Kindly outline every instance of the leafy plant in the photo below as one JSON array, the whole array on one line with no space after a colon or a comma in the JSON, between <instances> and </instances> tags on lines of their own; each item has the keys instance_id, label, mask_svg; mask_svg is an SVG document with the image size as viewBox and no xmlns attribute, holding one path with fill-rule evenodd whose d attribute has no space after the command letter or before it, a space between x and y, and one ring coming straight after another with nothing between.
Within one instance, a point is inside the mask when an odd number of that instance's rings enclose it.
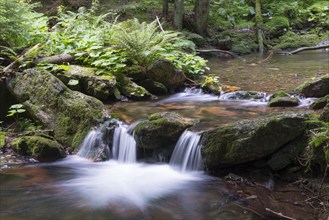
<instances>
[{"instance_id":1,"label":"leafy plant","mask_svg":"<svg viewBox=\"0 0 329 220\"><path fill-rule=\"evenodd\" d=\"M15 120L17 122L19 118L19 114L26 112L25 107L24 109L24 105L20 104L13 104L15 105L11 105L9 108L9 110L7 116L8 117L13 117Z\"/></svg>"}]
</instances>

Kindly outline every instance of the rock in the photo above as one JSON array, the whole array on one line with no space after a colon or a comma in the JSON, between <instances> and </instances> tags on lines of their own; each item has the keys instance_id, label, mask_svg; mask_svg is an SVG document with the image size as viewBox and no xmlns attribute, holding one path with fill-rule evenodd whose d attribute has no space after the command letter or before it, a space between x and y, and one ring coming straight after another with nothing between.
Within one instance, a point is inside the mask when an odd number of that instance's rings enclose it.
<instances>
[{"instance_id":1,"label":"rock","mask_svg":"<svg viewBox=\"0 0 329 220\"><path fill-rule=\"evenodd\" d=\"M97 76L96 69L92 68L79 66L75 65L59 65L51 72L72 90L79 91L83 93L94 97L101 100L106 100L110 98L114 98L114 92L116 84L116 79L114 75L109 74L102 76ZM70 85L70 81L76 80L78 82Z\"/></svg>"},{"instance_id":2,"label":"rock","mask_svg":"<svg viewBox=\"0 0 329 220\"><path fill-rule=\"evenodd\" d=\"M0 113L0 121L4 121L6 119L6 115L8 114L9 107L17 102L15 102L15 101L11 96L9 92L6 87L6 83L4 78L0 78L0 98L1 102Z\"/></svg>"},{"instance_id":3,"label":"rock","mask_svg":"<svg viewBox=\"0 0 329 220\"><path fill-rule=\"evenodd\" d=\"M136 100L139 101L144 100L148 100L150 99L152 95L143 87L138 85L134 82L129 79L130 78L125 77L124 78L120 80L120 82L119 89L121 94L132 100Z\"/></svg>"},{"instance_id":4,"label":"rock","mask_svg":"<svg viewBox=\"0 0 329 220\"><path fill-rule=\"evenodd\" d=\"M219 167L226 167L252 161L262 158L271 154L278 150L302 134L306 128L305 120L307 120L309 113L292 113L284 113L263 118L250 120L245 120L229 125L204 132L202 138L202 152L205 166L211 169Z\"/></svg>"},{"instance_id":5,"label":"rock","mask_svg":"<svg viewBox=\"0 0 329 220\"><path fill-rule=\"evenodd\" d=\"M122 74L129 78L131 78L131 80L137 83L138 82L142 80L144 80L148 78L147 74L143 70L140 66L129 66L131 67L127 67L123 70Z\"/></svg>"},{"instance_id":6,"label":"rock","mask_svg":"<svg viewBox=\"0 0 329 220\"><path fill-rule=\"evenodd\" d=\"M222 99L229 100L263 100L266 98L266 94L262 92L250 91L236 91L234 92L226 93L220 96Z\"/></svg>"},{"instance_id":7,"label":"rock","mask_svg":"<svg viewBox=\"0 0 329 220\"><path fill-rule=\"evenodd\" d=\"M149 77L153 80L157 82L161 83L167 88L169 92L173 92L184 85L186 78L185 74L181 71L175 68L175 67L170 61L166 60L158 60L153 63L149 69L148 74Z\"/></svg>"},{"instance_id":8,"label":"rock","mask_svg":"<svg viewBox=\"0 0 329 220\"><path fill-rule=\"evenodd\" d=\"M156 82L150 79L145 79L145 80L138 82L138 84L146 89L153 94L158 95L164 95L168 94L168 90L167 89L162 83Z\"/></svg>"},{"instance_id":9,"label":"rock","mask_svg":"<svg viewBox=\"0 0 329 220\"><path fill-rule=\"evenodd\" d=\"M160 113L156 113L149 116L148 120L140 122L134 129L136 142L138 147L148 149L167 148L174 147L181 134L189 127L193 126L196 122L195 120L188 118L183 117L177 113L169 112L162 112Z\"/></svg>"},{"instance_id":10,"label":"rock","mask_svg":"<svg viewBox=\"0 0 329 220\"><path fill-rule=\"evenodd\" d=\"M306 97L319 97L317 98L323 97L327 95L329 95L329 74L327 74L323 76L314 80L311 80L304 83L296 88L297 91L302 94Z\"/></svg>"},{"instance_id":11,"label":"rock","mask_svg":"<svg viewBox=\"0 0 329 220\"><path fill-rule=\"evenodd\" d=\"M187 38L191 41L198 47L204 47L206 45L206 41L201 35L194 33L189 33L187 36Z\"/></svg>"},{"instance_id":12,"label":"rock","mask_svg":"<svg viewBox=\"0 0 329 220\"><path fill-rule=\"evenodd\" d=\"M212 93L216 95L220 95L223 89L223 85L220 83L219 78L220 77L213 77L209 76L211 77L205 77L201 85L201 88L205 91Z\"/></svg>"},{"instance_id":13,"label":"rock","mask_svg":"<svg viewBox=\"0 0 329 220\"><path fill-rule=\"evenodd\" d=\"M15 138L11 144L15 152L16 152L21 155L27 156L31 156L40 162L47 162L56 160L65 157L64 147L54 140L45 137L39 136L23 136L25 137Z\"/></svg>"},{"instance_id":14,"label":"rock","mask_svg":"<svg viewBox=\"0 0 329 220\"><path fill-rule=\"evenodd\" d=\"M292 164L299 164L298 159L299 156L303 153L305 149L308 145L308 137L305 133L298 137L296 139L286 145L281 149L272 155L271 159L267 162L268 165L272 170L277 171L282 169Z\"/></svg>"},{"instance_id":15,"label":"rock","mask_svg":"<svg viewBox=\"0 0 329 220\"><path fill-rule=\"evenodd\" d=\"M269 107L289 107L298 106L300 101L299 100L298 98L295 98L287 96L288 97L276 97L270 100L268 104Z\"/></svg>"},{"instance_id":16,"label":"rock","mask_svg":"<svg viewBox=\"0 0 329 220\"><path fill-rule=\"evenodd\" d=\"M23 72L18 72L11 75L7 82L7 88L16 99L23 104L32 117L38 120L46 127L54 130L54 136L56 140L65 145L76 147L80 144L82 140L91 127L99 123L106 113L104 105L97 99L69 89L58 79L48 72L35 69L28 69Z\"/></svg>"},{"instance_id":17,"label":"rock","mask_svg":"<svg viewBox=\"0 0 329 220\"><path fill-rule=\"evenodd\" d=\"M324 97L322 97L316 100L310 105L310 109L315 109L313 110L320 109L321 109L325 107L329 102L329 95L328 95Z\"/></svg>"},{"instance_id":18,"label":"rock","mask_svg":"<svg viewBox=\"0 0 329 220\"><path fill-rule=\"evenodd\" d=\"M327 104L324 108L321 114L320 118L322 121L329 122L329 104Z\"/></svg>"}]
</instances>

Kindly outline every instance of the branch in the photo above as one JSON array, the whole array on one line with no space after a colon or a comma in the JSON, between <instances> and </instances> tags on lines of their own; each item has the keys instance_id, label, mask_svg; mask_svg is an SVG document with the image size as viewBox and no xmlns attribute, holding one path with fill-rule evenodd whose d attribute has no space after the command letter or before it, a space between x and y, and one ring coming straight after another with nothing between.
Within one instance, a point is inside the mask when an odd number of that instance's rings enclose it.
<instances>
[{"instance_id":1,"label":"branch","mask_svg":"<svg viewBox=\"0 0 329 220\"><path fill-rule=\"evenodd\" d=\"M308 50L315 50L329 48L329 45L322 45L322 46L306 47L299 48L291 52L280 52L279 54L287 55L291 55L296 54L303 51Z\"/></svg>"},{"instance_id":2,"label":"branch","mask_svg":"<svg viewBox=\"0 0 329 220\"><path fill-rule=\"evenodd\" d=\"M158 17L157 15L156 17L157 21L162 32L164 32L164 30L162 26Z\"/></svg>"},{"instance_id":3,"label":"branch","mask_svg":"<svg viewBox=\"0 0 329 220\"><path fill-rule=\"evenodd\" d=\"M216 49L196 49L196 52L205 53L215 52L227 54L233 57L235 57L237 56L233 53L228 51Z\"/></svg>"},{"instance_id":4,"label":"branch","mask_svg":"<svg viewBox=\"0 0 329 220\"><path fill-rule=\"evenodd\" d=\"M296 220L298 219L292 218L288 216L283 215L282 213L276 212L268 208L266 208L266 211L268 211L276 215L286 219L292 220Z\"/></svg>"},{"instance_id":5,"label":"branch","mask_svg":"<svg viewBox=\"0 0 329 220\"><path fill-rule=\"evenodd\" d=\"M62 54L58 55L54 55L49 57L45 57L39 58L34 61L34 64L43 63L60 64L66 63L67 62L71 62L75 60L75 57L71 55L67 54Z\"/></svg>"}]
</instances>

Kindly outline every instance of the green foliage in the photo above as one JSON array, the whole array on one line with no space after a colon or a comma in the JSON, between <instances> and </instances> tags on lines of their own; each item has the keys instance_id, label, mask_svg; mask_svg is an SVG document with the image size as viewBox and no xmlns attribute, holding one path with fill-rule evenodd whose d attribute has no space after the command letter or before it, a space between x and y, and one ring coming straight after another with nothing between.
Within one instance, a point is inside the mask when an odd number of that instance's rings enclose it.
<instances>
[{"instance_id":1,"label":"green foliage","mask_svg":"<svg viewBox=\"0 0 329 220\"><path fill-rule=\"evenodd\" d=\"M310 22L314 23L319 27L324 28L322 29L328 30L329 28L329 2L327 1L320 1L307 8L305 12L307 15L307 21Z\"/></svg>"},{"instance_id":2,"label":"green foliage","mask_svg":"<svg viewBox=\"0 0 329 220\"><path fill-rule=\"evenodd\" d=\"M129 60L127 61L146 67L158 58L161 52L165 51L164 46L173 41L177 37L177 33L164 31L159 31L158 26L156 20L148 24L145 22L140 23L137 19L133 19L117 24L115 28L113 39L115 44L120 48L126 51Z\"/></svg>"},{"instance_id":3,"label":"green foliage","mask_svg":"<svg viewBox=\"0 0 329 220\"><path fill-rule=\"evenodd\" d=\"M5 132L4 132L0 130L0 149L4 147L5 143Z\"/></svg>"},{"instance_id":4,"label":"green foliage","mask_svg":"<svg viewBox=\"0 0 329 220\"><path fill-rule=\"evenodd\" d=\"M289 21L286 17L280 16L275 16L269 21L265 23L265 26L267 34L268 35L272 37L276 37L280 36L284 33L288 31L290 26Z\"/></svg>"},{"instance_id":5,"label":"green foliage","mask_svg":"<svg viewBox=\"0 0 329 220\"><path fill-rule=\"evenodd\" d=\"M8 117L12 117L16 116L18 117L17 115L21 113L24 113L26 111L24 107L24 105L20 104L15 104L11 106L10 105L9 110L7 116Z\"/></svg>"},{"instance_id":6,"label":"green foliage","mask_svg":"<svg viewBox=\"0 0 329 220\"><path fill-rule=\"evenodd\" d=\"M34 12L33 9L36 5L34 4L30 4L24 1L10 0L2 0L0 4L0 44L8 46L12 48L18 48L37 43L45 40L45 34L44 34L47 30L47 26L48 18L39 13Z\"/></svg>"}]
</instances>

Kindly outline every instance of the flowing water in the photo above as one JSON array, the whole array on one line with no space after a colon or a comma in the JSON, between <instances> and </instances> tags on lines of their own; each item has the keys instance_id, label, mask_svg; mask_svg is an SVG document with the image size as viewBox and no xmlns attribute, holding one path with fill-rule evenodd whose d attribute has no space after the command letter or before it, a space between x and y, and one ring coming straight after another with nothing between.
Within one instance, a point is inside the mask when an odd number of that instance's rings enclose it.
<instances>
[{"instance_id":1,"label":"flowing water","mask_svg":"<svg viewBox=\"0 0 329 220\"><path fill-rule=\"evenodd\" d=\"M199 135L198 131L244 119L257 117L269 114L273 112L306 109L306 104L296 108L267 108L266 103L266 97L271 93L278 90L290 91L303 81L328 72L328 53L304 53L292 56L275 56L266 63L258 63L262 58L258 56L249 56L232 60L211 59L210 66L214 74L220 77L222 82L229 85L241 87L241 90L252 90L266 93L263 100L243 101L206 94L199 90L186 91L151 102L140 102L107 104L114 114L118 116L127 123L132 125L119 124L115 131L112 149L108 149L106 158L113 158L107 161L96 163L82 157L91 158L95 157L95 150L101 149L108 144L104 139L105 130L102 126L91 131L86 137L77 156L70 156L62 160L52 163L42 163L1 170L0 175L1 180L0 189L1 200L0 205L0 220L39 219L77 219L86 220L111 219L115 220L138 219L154 219L158 220L183 219L226 219L260 219L253 214L239 207L239 199L230 194L221 179L212 177L201 171L192 171L202 169L202 160L200 156ZM190 131L186 131L178 142L170 164L147 164L136 161L136 145L133 139L134 122L145 118L150 114L161 111L175 111L192 118L199 119L200 123Z\"/></svg>"}]
</instances>

